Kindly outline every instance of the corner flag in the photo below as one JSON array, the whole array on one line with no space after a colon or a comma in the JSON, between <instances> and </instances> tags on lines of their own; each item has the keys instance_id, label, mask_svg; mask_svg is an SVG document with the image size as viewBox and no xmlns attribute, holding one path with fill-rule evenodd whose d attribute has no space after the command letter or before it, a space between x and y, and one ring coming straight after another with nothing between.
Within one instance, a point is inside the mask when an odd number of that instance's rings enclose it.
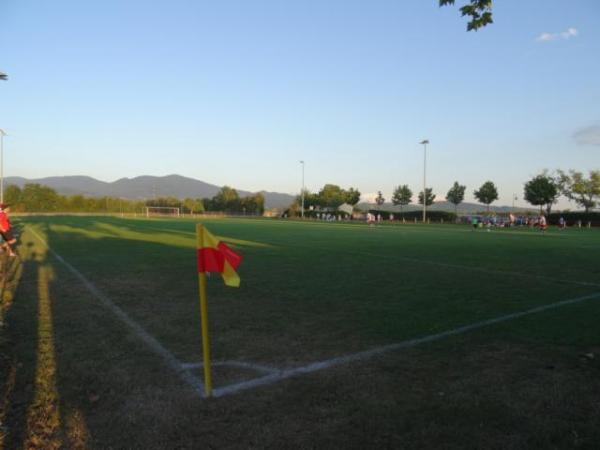
<instances>
[{"instance_id":1,"label":"corner flag","mask_svg":"<svg viewBox=\"0 0 600 450\"><path fill-rule=\"evenodd\" d=\"M206 272L217 272L221 274L226 286L239 287L240 283L240 279L236 271L243 257L231 249L224 243L216 238L201 224L196 224L197 245L197 254L199 285L202 338L204 369L204 385L206 396L211 398L212 394L212 383L210 349L208 326L208 310L206 292Z\"/></svg>"},{"instance_id":2,"label":"corner flag","mask_svg":"<svg viewBox=\"0 0 600 450\"><path fill-rule=\"evenodd\" d=\"M234 251L223 242L214 237L202 224L197 224L197 249L198 273L215 272L221 273L223 279L226 285L232 287L239 287L240 283L240 279L236 271L242 260L242 256Z\"/></svg>"}]
</instances>

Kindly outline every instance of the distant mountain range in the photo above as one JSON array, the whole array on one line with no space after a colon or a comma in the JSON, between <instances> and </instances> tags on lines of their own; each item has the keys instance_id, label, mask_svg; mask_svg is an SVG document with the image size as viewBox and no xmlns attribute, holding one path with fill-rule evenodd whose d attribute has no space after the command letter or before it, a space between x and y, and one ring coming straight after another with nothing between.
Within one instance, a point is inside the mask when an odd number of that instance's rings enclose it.
<instances>
[{"instance_id":1,"label":"distant mountain range","mask_svg":"<svg viewBox=\"0 0 600 450\"><path fill-rule=\"evenodd\" d=\"M5 177L5 187L12 184L22 187L30 182L48 186L61 195L82 195L90 197L102 197L107 196L137 200L144 200L159 197L194 198L212 198L222 187L198 180L178 175L159 176L141 176L133 178L124 178L111 182L104 182L88 176L68 176L31 179L20 177ZM264 195L266 208L287 208L294 200L294 196L282 193L259 191ZM458 208L459 214L470 214L486 210L485 205L473 203L461 203ZM387 203L378 208L376 204L360 203L356 206L362 210L377 209L400 212L400 207ZM454 205L444 201L435 203L427 208L433 211L454 211ZM512 208L505 206L491 206L490 210L496 212L509 212ZM420 210L423 206L412 204L404 207L404 211ZM244 197L254 193L238 189L239 196ZM515 208L516 211L534 211L527 208Z\"/></svg>"},{"instance_id":2,"label":"distant mountain range","mask_svg":"<svg viewBox=\"0 0 600 450\"><path fill-rule=\"evenodd\" d=\"M102 197L107 196L123 198L134 200L144 200L157 197L196 198L211 198L222 188L199 180L178 175L158 176L141 176L133 178L124 178L111 182L105 182L86 176L72 176L50 177L35 179L28 179L21 177L5 177L5 186L13 184L22 187L29 182L47 186L53 189L61 195L82 195L90 197ZM265 208L281 208L289 206L294 201L294 196L287 194L272 192L261 191L265 198ZM240 197L244 197L255 193L238 190Z\"/></svg>"}]
</instances>

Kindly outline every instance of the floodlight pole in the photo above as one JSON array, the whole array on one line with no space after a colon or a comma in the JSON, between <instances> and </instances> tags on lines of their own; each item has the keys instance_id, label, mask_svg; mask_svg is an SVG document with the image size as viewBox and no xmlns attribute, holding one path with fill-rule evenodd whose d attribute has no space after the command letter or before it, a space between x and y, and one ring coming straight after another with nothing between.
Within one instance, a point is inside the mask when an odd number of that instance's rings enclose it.
<instances>
[{"instance_id":1,"label":"floodlight pole","mask_svg":"<svg viewBox=\"0 0 600 450\"><path fill-rule=\"evenodd\" d=\"M4 203L3 192L3 139L6 134L4 130L0 129L0 203Z\"/></svg>"},{"instance_id":2,"label":"floodlight pole","mask_svg":"<svg viewBox=\"0 0 600 450\"><path fill-rule=\"evenodd\" d=\"M302 159L300 162L302 166L302 182L301 201L301 218L304 218L304 194L305 188L304 179L304 175L305 163Z\"/></svg>"},{"instance_id":3,"label":"floodlight pole","mask_svg":"<svg viewBox=\"0 0 600 450\"><path fill-rule=\"evenodd\" d=\"M428 143L430 142L426 139L419 143L424 146L424 158L423 179L423 223L425 223L426 219L426 199L427 201L426 194L426 147Z\"/></svg>"},{"instance_id":4,"label":"floodlight pole","mask_svg":"<svg viewBox=\"0 0 600 450\"><path fill-rule=\"evenodd\" d=\"M4 130L0 129L0 203L4 203L3 194L3 138L5 134ZM0 80L4 80L4 81L8 80L8 77L6 73L0 72Z\"/></svg>"}]
</instances>

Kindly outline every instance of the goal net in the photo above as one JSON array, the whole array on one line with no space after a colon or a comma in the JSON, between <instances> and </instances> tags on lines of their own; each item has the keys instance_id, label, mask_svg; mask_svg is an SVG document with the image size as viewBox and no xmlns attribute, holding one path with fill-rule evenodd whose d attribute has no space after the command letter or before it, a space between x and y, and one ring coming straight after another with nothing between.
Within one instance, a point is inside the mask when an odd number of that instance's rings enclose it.
<instances>
[{"instance_id":1,"label":"goal net","mask_svg":"<svg viewBox=\"0 0 600 450\"><path fill-rule=\"evenodd\" d=\"M180 217L180 208L176 207L159 207L153 206L155 207L146 207L146 217L161 216L171 216Z\"/></svg>"}]
</instances>

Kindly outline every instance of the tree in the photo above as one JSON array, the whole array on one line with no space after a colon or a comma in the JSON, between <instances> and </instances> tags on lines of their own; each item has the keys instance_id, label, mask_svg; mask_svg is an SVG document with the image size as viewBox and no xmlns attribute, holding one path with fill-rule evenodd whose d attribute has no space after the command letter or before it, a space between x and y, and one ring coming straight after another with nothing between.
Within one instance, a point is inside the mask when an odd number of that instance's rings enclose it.
<instances>
[{"instance_id":1,"label":"tree","mask_svg":"<svg viewBox=\"0 0 600 450\"><path fill-rule=\"evenodd\" d=\"M265 205L265 198L263 193L258 193L254 195L254 202L256 206L255 213L262 215L264 213Z\"/></svg>"},{"instance_id":2,"label":"tree","mask_svg":"<svg viewBox=\"0 0 600 450\"><path fill-rule=\"evenodd\" d=\"M484 27L489 24L493 23L492 14L492 0L469 0L469 3L460 8L463 17L466 16L470 16L470 20L467 25L467 31L475 30L476 31L480 28ZM439 0L440 7L454 4L456 0Z\"/></svg>"},{"instance_id":3,"label":"tree","mask_svg":"<svg viewBox=\"0 0 600 450\"><path fill-rule=\"evenodd\" d=\"M212 198L202 198L201 201L204 207L204 210L207 211L217 211L217 209L214 204Z\"/></svg>"},{"instance_id":4,"label":"tree","mask_svg":"<svg viewBox=\"0 0 600 450\"><path fill-rule=\"evenodd\" d=\"M311 205L312 207L319 206L323 206L320 198L318 194L312 193L306 188L304 191L304 203L305 211L310 209ZM302 192L296 196L295 205L296 203L298 207L298 211L300 211L300 206L302 203Z\"/></svg>"},{"instance_id":5,"label":"tree","mask_svg":"<svg viewBox=\"0 0 600 450\"><path fill-rule=\"evenodd\" d=\"M52 188L38 184L25 184L21 192L20 198L27 211L46 212L50 212L57 211L60 203L59 195Z\"/></svg>"},{"instance_id":6,"label":"tree","mask_svg":"<svg viewBox=\"0 0 600 450\"><path fill-rule=\"evenodd\" d=\"M212 198L213 206L217 211L234 211L236 212L240 210L239 205L240 200L239 195L235 189L228 186L223 186L216 195Z\"/></svg>"},{"instance_id":7,"label":"tree","mask_svg":"<svg viewBox=\"0 0 600 450\"><path fill-rule=\"evenodd\" d=\"M593 170L589 172L590 177L586 179L582 172L570 170L569 175L559 169L557 178L559 187L564 195L571 200L584 207L586 213L597 204L596 198L600 196L600 170Z\"/></svg>"},{"instance_id":8,"label":"tree","mask_svg":"<svg viewBox=\"0 0 600 450\"><path fill-rule=\"evenodd\" d=\"M490 181L486 181L478 190L474 191L474 196L482 203L487 205L487 210L489 213L490 205L491 203L498 199L498 193L494 183Z\"/></svg>"},{"instance_id":9,"label":"tree","mask_svg":"<svg viewBox=\"0 0 600 450\"><path fill-rule=\"evenodd\" d=\"M66 203L68 204L67 210L77 212L83 212L87 210L88 204L84 196L80 195L74 195L69 198Z\"/></svg>"},{"instance_id":10,"label":"tree","mask_svg":"<svg viewBox=\"0 0 600 450\"><path fill-rule=\"evenodd\" d=\"M4 193L4 199L7 204L11 205L11 209L16 212L17 211L22 211L21 198L21 189L16 185L8 185Z\"/></svg>"},{"instance_id":11,"label":"tree","mask_svg":"<svg viewBox=\"0 0 600 450\"><path fill-rule=\"evenodd\" d=\"M409 187L405 184L406 185L399 186L395 188L393 193L392 200L393 205L400 205L401 209L401 214L403 218L403 206L410 204L411 200L413 194Z\"/></svg>"},{"instance_id":12,"label":"tree","mask_svg":"<svg viewBox=\"0 0 600 450\"><path fill-rule=\"evenodd\" d=\"M538 175L529 181L524 186L524 199L531 204L540 206L540 212L541 214L543 205L546 205L546 210L548 215L550 214L553 203L556 203L559 193L558 187L554 179L545 173Z\"/></svg>"},{"instance_id":13,"label":"tree","mask_svg":"<svg viewBox=\"0 0 600 450\"><path fill-rule=\"evenodd\" d=\"M383 196L381 191L378 191L378 194L375 200L378 206L384 205L385 199Z\"/></svg>"},{"instance_id":14,"label":"tree","mask_svg":"<svg viewBox=\"0 0 600 450\"><path fill-rule=\"evenodd\" d=\"M184 211L189 213L190 214L198 213L204 211L203 203L202 203L201 199L185 198L183 202Z\"/></svg>"},{"instance_id":15,"label":"tree","mask_svg":"<svg viewBox=\"0 0 600 450\"><path fill-rule=\"evenodd\" d=\"M264 196L261 192L256 194L245 197L240 200L240 205L241 209L244 213L251 214L262 214L264 211Z\"/></svg>"},{"instance_id":16,"label":"tree","mask_svg":"<svg viewBox=\"0 0 600 450\"><path fill-rule=\"evenodd\" d=\"M446 196L446 200L454 204L455 206L455 213L457 216L457 206L463 202L465 193L466 187L465 185L460 185L456 180L453 186L451 187Z\"/></svg>"},{"instance_id":17,"label":"tree","mask_svg":"<svg viewBox=\"0 0 600 450\"><path fill-rule=\"evenodd\" d=\"M359 202L361 194L358 190L351 187L350 186L350 190L344 191L345 195L345 202L353 206L357 204Z\"/></svg>"},{"instance_id":18,"label":"tree","mask_svg":"<svg viewBox=\"0 0 600 450\"><path fill-rule=\"evenodd\" d=\"M426 206L429 206L433 204L435 199L436 195L432 193L432 188L426 188ZM420 191L418 195L418 203L422 205L423 203L423 191Z\"/></svg>"},{"instance_id":19,"label":"tree","mask_svg":"<svg viewBox=\"0 0 600 450\"><path fill-rule=\"evenodd\" d=\"M345 193L339 186L331 184L326 184L318 193L320 205L326 207L336 208L345 202Z\"/></svg>"}]
</instances>

